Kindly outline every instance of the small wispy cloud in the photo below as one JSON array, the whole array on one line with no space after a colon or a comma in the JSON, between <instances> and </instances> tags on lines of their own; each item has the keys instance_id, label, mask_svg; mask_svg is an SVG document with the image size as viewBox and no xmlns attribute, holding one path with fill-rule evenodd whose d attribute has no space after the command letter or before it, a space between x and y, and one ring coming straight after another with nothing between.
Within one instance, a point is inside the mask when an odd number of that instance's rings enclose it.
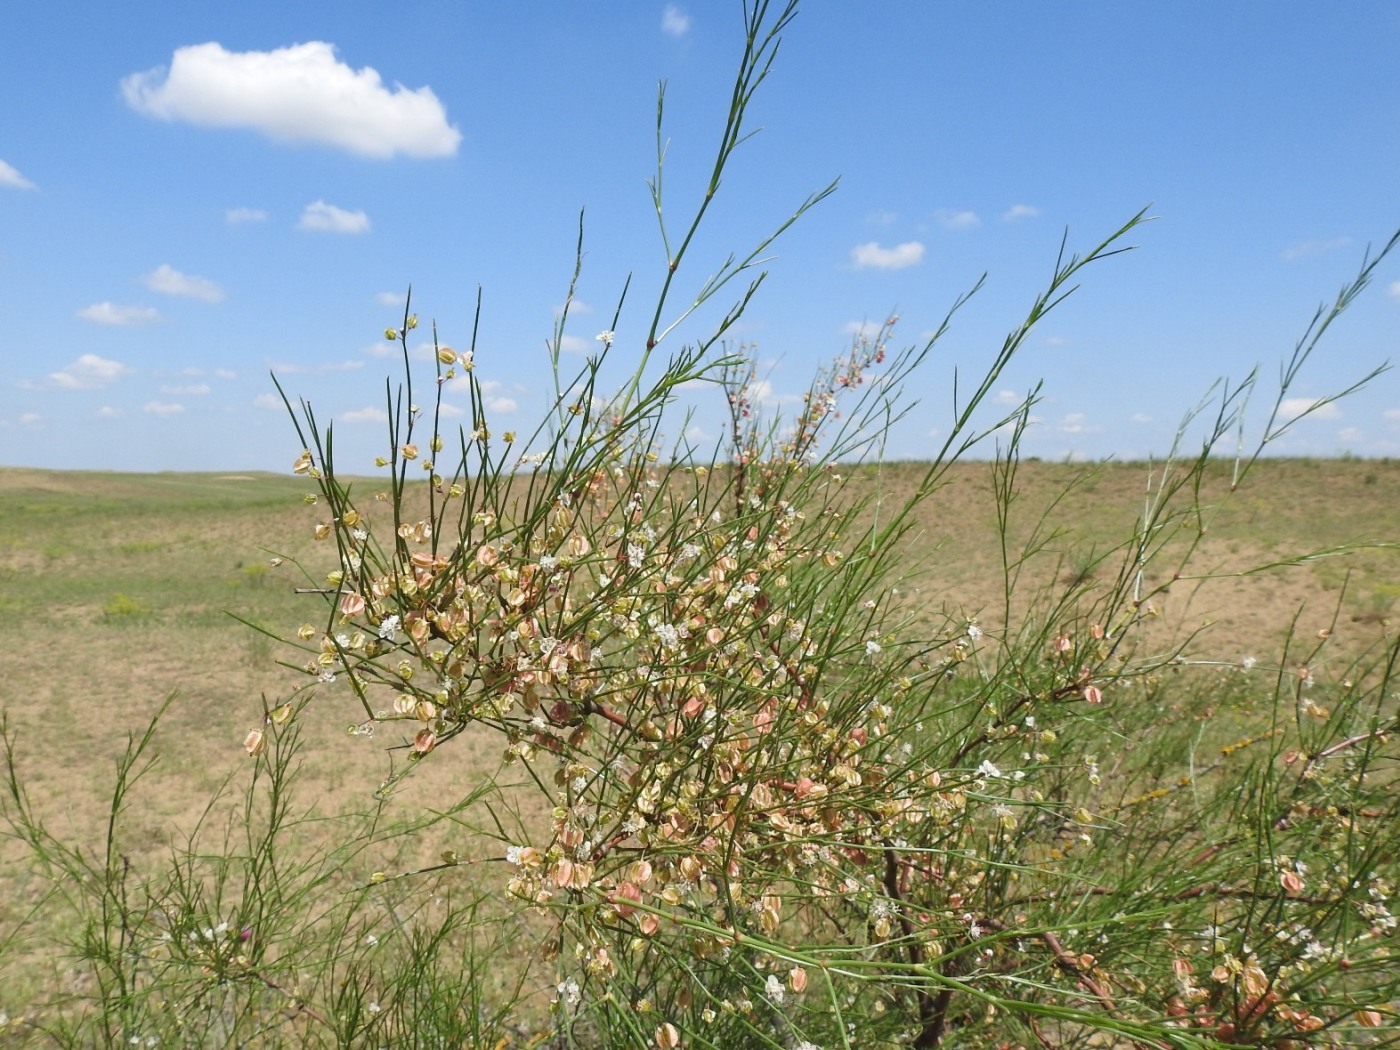
<instances>
[{"instance_id":1,"label":"small wispy cloud","mask_svg":"<svg viewBox=\"0 0 1400 1050\"><path fill-rule=\"evenodd\" d=\"M387 423L388 415L385 409L373 406L368 406L360 409L350 410L342 413L336 418L341 422L349 424L368 423Z\"/></svg>"},{"instance_id":2,"label":"small wispy cloud","mask_svg":"<svg viewBox=\"0 0 1400 1050\"><path fill-rule=\"evenodd\" d=\"M1329 239L1314 239L1297 243L1287 248L1283 253L1283 258L1288 261L1295 261L1306 257L1331 251L1347 246L1352 243L1352 238L1348 236L1340 236Z\"/></svg>"},{"instance_id":3,"label":"small wispy cloud","mask_svg":"<svg viewBox=\"0 0 1400 1050\"><path fill-rule=\"evenodd\" d=\"M921 262L926 248L922 243L916 241L906 242L887 249L873 241L854 247L851 253L852 262L857 269L873 269L896 270L915 265Z\"/></svg>"},{"instance_id":4,"label":"small wispy cloud","mask_svg":"<svg viewBox=\"0 0 1400 1050\"><path fill-rule=\"evenodd\" d=\"M211 391L211 387L207 384L196 384L181 386L161 385L160 392L168 395L179 396L197 396L208 395Z\"/></svg>"},{"instance_id":5,"label":"small wispy cloud","mask_svg":"<svg viewBox=\"0 0 1400 1050\"><path fill-rule=\"evenodd\" d=\"M857 339L872 339L880 332L880 324L871 321L864 320L860 321L851 321L844 324L841 329L843 333Z\"/></svg>"},{"instance_id":6,"label":"small wispy cloud","mask_svg":"<svg viewBox=\"0 0 1400 1050\"><path fill-rule=\"evenodd\" d=\"M1151 416L1141 412L1134 412L1129 418L1129 423L1141 425L1152 422Z\"/></svg>"},{"instance_id":7,"label":"small wispy cloud","mask_svg":"<svg viewBox=\"0 0 1400 1050\"><path fill-rule=\"evenodd\" d=\"M262 209L247 207L240 207L227 210L225 214L226 223L235 224L266 222L269 217L268 213Z\"/></svg>"},{"instance_id":8,"label":"small wispy cloud","mask_svg":"<svg viewBox=\"0 0 1400 1050\"><path fill-rule=\"evenodd\" d=\"M443 105L430 88L410 89L397 82L391 91L372 67L356 69L338 60L333 43L312 41L267 51L230 52L215 41L175 49L170 64L122 78L121 93L131 109L155 119L212 127L252 129L277 142L321 144L378 160L401 154L423 158L455 155L462 137L448 122Z\"/></svg>"},{"instance_id":9,"label":"small wispy cloud","mask_svg":"<svg viewBox=\"0 0 1400 1050\"><path fill-rule=\"evenodd\" d=\"M682 37L689 31L692 25L692 18L677 5L669 2L662 11L661 28L662 32L674 38Z\"/></svg>"},{"instance_id":10,"label":"small wispy cloud","mask_svg":"<svg viewBox=\"0 0 1400 1050\"><path fill-rule=\"evenodd\" d=\"M974 228L980 225L981 221L977 214L970 210L961 210L941 209L935 212L935 218L945 229L954 230L965 230Z\"/></svg>"},{"instance_id":11,"label":"small wispy cloud","mask_svg":"<svg viewBox=\"0 0 1400 1050\"><path fill-rule=\"evenodd\" d=\"M796 394L785 394L776 392L771 380L763 379L750 384L747 391L750 399L767 407L774 407L791 405L802 401L802 395Z\"/></svg>"},{"instance_id":12,"label":"small wispy cloud","mask_svg":"<svg viewBox=\"0 0 1400 1050\"><path fill-rule=\"evenodd\" d=\"M0 159L0 186L24 190L36 190L37 186L22 175L15 167Z\"/></svg>"},{"instance_id":13,"label":"small wispy cloud","mask_svg":"<svg viewBox=\"0 0 1400 1050\"><path fill-rule=\"evenodd\" d=\"M271 371L277 374L323 374L350 371L362 368L364 364L363 360L348 359L350 360L324 362L313 365L306 365L294 362L274 362L269 367Z\"/></svg>"},{"instance_id":14,"label":"small wispy cloud","mask_svg":"<svg viewBox=\"0 0 1400 1050\"><path fill-rule=\"evenodd\" d=\"M1040 210L1035 206L1024 204L1015 204L1002 214L1003 221L1010 222L1039 216Z\"/></svg>"},{"instance_id":15,"label":"small wispy cloud","mask_svg":"<svg viewBox=\"0 0 1400 1050\"><path fill-rule=\"evenodd\" d=\"M1400 425L1400 408L1394 408L1383 411L1382 416L1386 423L1393 426Z\"/></svg>"},{"instance_id":16,"label":"small wispy cloud","mask_svg":"<svg viewBox=\"0 0 1400 1050\"><path fill-rule=\"evenodd\" d=\"M142 406L142 411L146 413L161 416L173 415L182 413L186 410L183 405L178 403L163 403L153 399Z\"/></svg>"},{"instance_id":17,"label":"small wispy cloud","mask_svg":"<svg viewBox=\"0 0 1400 1050\"><path fill-rule=\"evenodd\" d=\"M1023 400L1023 396L1013 390L1007 389L997 390L992 399L994 404L1006 407L1014 406L1020 404Z\"/></svg>"},{"instance_id":18,"label":"small wispy cloud","mask_svg":"<svg viewBox=\"0 0 1400 1050\"><path fill-rule=\"evenodd\" d=\"M1400 280L1395 280L1387 287L1387 295L1392 298L1400 299Z\"/></svg>"},{"instance_id":19,"label":"small wispy cloud","mask_svg":"<svg viewBox=\"0 0 1400 1050\"><path fill-rule=\"evenodd\" d=\"M486 397L485 404L488 411L505 414L517 411L518 405L515 399L508 396Z\"/></svg>"},{"instance_id":20,"label":"small wispy cloud","mask_svg":"<svg viewBox=\"0 0 1400 1050\"><path fill-rule=\"evenodd\" d=\"M559 349L565 353L584 355L588 353L591 345L589 341L576 336L566 334L561 337Z\"/></svg>"},{"instance_id":21,"label":"small wispy cloud","mask_svg":"<svg viewBox=\"0 0 1400 1050\"><path fill-rule=\"evenodd\" d=\"M867 221L876 226L887 227L891 225L896 221L898 217L897 213L887 210L878 210L867 216Z\"/></svg>"},{"instance_id":22,"label":"small wispy cloud","mask_svg":"<svg viewBox=\"0 0 1400 1050\"><path fill-rule=\"evenodd\" d=\"M121 418L122 412L113 406L102 406L95 413L96 417L102 419L110 419Z\"/></svg>"},{"instance_id":23,"label":"small wispy cloud","mask_svg":"<svg viewBox=\"0 0 1400 1050\"><path fill-rule=\"evenodd\" d=\"M404 293L386 291L375 294L375 301L382 305L399 307L401 310L405 302L405 297Z\"/></svg>"},{"instance_id":24,"label":"small wispy cloud","mask_svg":"<svg viewBox=\"0 0 1400 1050\"><path fill-rule=\"evenodd\" d=\"M162 264L154 271L143 276L141 280L150 290L163 294L192 298L211 303L221 302L225 297L225 292L216 282L203 277L184 274L167 264Z\"/></svg>"},{"instance_id":25,"label":"small wispy cloud","mask_svg":"<svg viewBox=\"0 0 1400 1050\"><path fill-rule=\"evenodd\" d=\"M1312 419L1333 420L1341 418L1342 413L1335 402L1320 403L1321 399L1299 397L1284 399L1279 406L1279 416L1284 421L1294 421L1305 415Z\"/></svg>"},{"instance_id":26,"label":"small wispy cloud","mask_svg":"<svg viewBox=\"0 0 1400 1050\"><path fill-rule=\"evenodd\" d=\"M44 384L24 383L25 388L33 389L40 385L63 389L93 389L103 387L130 373L131 369L125 364L89 353L84 354L61 370L49 373Z\"/></svg>"},{"instance_id":27,"label":"small wispy cloud","mask_svg":"<svg viewBox=\"0 0 1400 1050\"><path fill-rule=\"evenodd\" d=\"M1056 426L1058 432L1065 435L1074 435L1098 433L1102 431L1102 427L1089 422L1087 415L1081 412L1065 414Z\"/></svg>"},{"instance_id":28,"label":"small wispy cloud","mask_svg":"<svg viewBox=\"0 0 1400 1050\"><path fill-rule=\"evenodd\" d=\"M349 234L359 234L369 231L371 224L369 218L364 211L349 211L327 203L321 199L306 206L298 223L298 228L304 230Z\"/></svg>"},{"instance_id":29,"label":"small wispy cloud","mask_svg":"<svg viewBox=\"0 0 1400 1050\"><path fill-rule=\"evenodd\" d=\"M271 393L263 393L258 395L252 400L255 407L272 410L285 410L285 405L280 397Z\"/></svg>"},{"instance_id":30,"label":"small wispy cloud","mask_svg":"<svg viewBox=\"0 0 1400 1050\"><path fill-rule=\"evenodd\" d=\"M83 308L77 312L77 316L91 322L112 326L134 326L153 323L160 320L160 313L152 307L120 305L105 301Z\"/></svg>"}]
</instances>

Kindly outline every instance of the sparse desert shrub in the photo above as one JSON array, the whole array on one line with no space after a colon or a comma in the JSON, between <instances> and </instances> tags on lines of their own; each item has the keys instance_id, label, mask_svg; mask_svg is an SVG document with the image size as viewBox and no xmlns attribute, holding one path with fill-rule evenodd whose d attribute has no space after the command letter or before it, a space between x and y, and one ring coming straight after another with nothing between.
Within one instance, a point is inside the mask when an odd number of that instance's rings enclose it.
<instances>
[{"instance_id":1,"label":"sparse desert shrub","mask_svg":"<svg viewBox=\"0 0 1400 1050\"><path fill-rule=\"evenodd\" d=\"M533 433L502 431L489 416L474 351L437 344L430 377L409 361L410 303L389 335L404 351L403 385L392 393L380 491L343 483L331 433L302 402L296 472L315 480L325 563L303 565L322 612L290 641L308 684L266 709L244 743L257 771L237 845L178 851L168 879L131 886L114 830L144 750L138 739L121 771L105 860L65 848L34 819L13 773L8 808L15 829L54 872L71 874L70 901L84 920L74 950L96 974L90 1012L47 1025L64 1042L157 1038L203 1044L407 1045L672 1047L1099 1046L1179 1047L1395 1045L1400 979L1392 905L1400 853L1395 648L1324 672L1325 639L1292 638L1275 661L1213 660L1208 635L1163 636L1153 628L1154 599L1200 578L1191 557L1217 508L1202 493L1213 447L1244 428L1243 407L1257 377L1220 389L1192 415L1205 434L1152 471L1145 508L1130 532L1064 567L1044 513L1015 545L1020 440L1035 400L990 416L989 394L1032 330L1089 267L1121 251L1142 214L1082 255L1062 255L1047 286L957 407L951 433L912 491L894 499L849 478L878 478L882 435L910 408L901 391L953 319L921 346L899 349L893 318L818 374L793 419L764 417L752 362L724 341L763 279L749 274L771 241L831 190L816 192L750 254L731 259L676 307L690 248L792 13L759 0L746 11L746 44L708 190L680 239L667 236L659 167L653 190L669 258L662 290L645 311L636 365L613 394L603 389L624 305L587 363L570 376L554 346L555 400ZM409 827L387 825L378 810L335 831L336 850L290 862L278 851L295 829L288 800L305 704L353 704L353 737L386 743L395 764L376 793L382 800L424 763L451 763L466 739L492 739L501 767L463 769L464 790ZM915 510L937 496L952 464L984 441L999 442L986 474L996 494L1003 587L973 613L909 601L911 534ZM1278 409L1326 329L1366 285L1394 238L1311 324L1289 360L1259 440L1233 462L1230 489L1246 483L1258 455L1291 424ZM472 848L356 881L343 876L349 857L450 823ZM712 451L668 440L679 388L707 380L729 408L730 431ZM705 336L671 350L676 326L737 281L734 304ZM443 426L441 389L458 378L470 389L471 422L454 434Z\"/></svg>"}]
</instances>

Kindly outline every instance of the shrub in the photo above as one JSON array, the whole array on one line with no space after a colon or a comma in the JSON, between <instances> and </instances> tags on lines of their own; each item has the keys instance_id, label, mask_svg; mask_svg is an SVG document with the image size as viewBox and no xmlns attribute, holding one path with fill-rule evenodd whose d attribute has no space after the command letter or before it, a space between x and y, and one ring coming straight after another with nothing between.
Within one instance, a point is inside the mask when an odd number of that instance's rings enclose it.
<instances>
[{"instance_id":1,"label":"shrub","mask_svg":"<svg viewBox=\"0 0 1400 1050\"><path fill-rule=\"evenodd\" d=\"M765 416L752 361L725 338L764 278L753 270L769 243L831 190L817 191L750 254L732 258L677 308L688 253L795 6L775 13L761 0L747 10L745 48L707 192L679 238L668 236L659 170L652 187L669 261L628 378L607 395L623 302L595 357L570 376L554 344L555 400L533 433L502 431L488 415L474 351L437 344L430 378L410 362L411 302L389 336L403 349L404 380L392 394L380 492L343 480L331 432L304 401L294 416L304 449L293 470L315 480L329 565L303 565L326 606L292 641L310 684L269 710L245 741L261 778L249 795L246 848L178 854L171 883L133 901L112 843L100 864L63 851L28 812L12 775L14 826L58 870L84 873L73 897L87 924L77 950L97 972L103 1037L380 1045L507 1045L522 1030L555 1047L1154 1046L1393 1045L1400 980L1391 910L1400 833L1395 774L1394 648L1324 676L1316 645L1295 637L1270 666L1215 661L1200 636L1166 638L1151 625L1155 598L1199 574L1191 559L1222 499L1209 485L1212 448L1239 431L1254 374L1191 414L1205 436L1152 469L1145 510L1127 535L1039 574L1052 535L1047 516L1019 522L1018 449L1036 395L1005 415L987 414L998 376L1087 268L1123 250L1142 214L1081 255L1061 255L1050 282L961 401L949 437L903 496L881 491L881 439L910 406L902 392L967 297L923 346L898 348L893 318L817 374L794 419ZM412 827L388 826L378 810L337 834L338 852L290 863L273 848L291 832L286 801L303 707L331 684L356 707L354 736L386 740L397 761L376 794L382 799L424 762L449 762L465 739L495 741L503 770L464 769L469 788ZM989 440L1004 585L975 615L909 600L918 510L937 498L955 463ZM472 850L349 885L336 876L348 857L446 820L472 835ZM1229 491L1245 483L1262 450L1291 424L1278 410L1321 336L1366 285L1394 238L1311 324L1289 360L1261 438L1230 465ZM730 430L715 450L670 440L681 387L709 381L728 407ZM737 281L733 304L703 337L670 350L676 328ZM470 390L471 423L453 435L443 425L441 390L456 379ZM168 915L160 944L128 934L136 913ZM378 927L395 930L392 954L365 950Z\"/></svg>"}]
</instances>

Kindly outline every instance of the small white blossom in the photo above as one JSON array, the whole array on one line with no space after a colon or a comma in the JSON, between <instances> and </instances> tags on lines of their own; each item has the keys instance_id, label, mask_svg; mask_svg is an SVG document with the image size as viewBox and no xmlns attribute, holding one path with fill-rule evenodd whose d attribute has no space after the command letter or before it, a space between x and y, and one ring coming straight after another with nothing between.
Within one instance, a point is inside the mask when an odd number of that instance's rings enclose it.
<instances>
[{"instance_id":1,"label":"small white blossom","mask_svg":"<svg viewBox=\"0 0 1400 1050\"><path fill-rule=\"evenodd\" d=\"M383 640L394 642L396 632L400 626L401 620L399 616L394 613L384 618L378 629L378 637Z\"/></svg>"},{"instance_id":2,"label":"small white blossom","mask_svg":"<svg viewBox=\"0 0 1400 1050\"><path fill-rule=\"evenodd\" d=\"M606 347L610 347L614 341L615 335L614 331L610 330L604 330L595 337L596 340L602 342Z\"/></svg>"},{"instance_id":3,"label":"small white blossom","mask_svg":"<svg viewBox=\"0 0 1400 1050\"><path fill-rule=\"evenodd\" d=\"M784 1000L786 990L781 980L775 975L770 974L766 979L764 991L765 996L776 1006L780 1006Z\"/></svg>"}]
</instances>

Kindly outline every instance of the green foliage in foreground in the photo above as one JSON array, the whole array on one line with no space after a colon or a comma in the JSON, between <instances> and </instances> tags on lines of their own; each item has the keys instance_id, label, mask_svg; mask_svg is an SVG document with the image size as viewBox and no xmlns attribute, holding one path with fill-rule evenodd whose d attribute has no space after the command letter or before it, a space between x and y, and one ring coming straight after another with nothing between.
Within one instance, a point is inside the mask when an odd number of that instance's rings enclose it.
<instances>
[{"instance_id":1,"label":"green foliage in foreground","mask_svg":"<svg viewBox=\"0 0 1400 1050\"><path fill-rule=\"evenodd\" d=\"M1267 666L1201 666L1195 637L1160 640L1149 629L1153 598L1194 572L1192 556L1215 511L1201 496L1209 449L1237 428L1254 376L1201 411L1201 453L1158 466L1141 519L1049 584L1028 570L1052 534L1045 519L1019 527L1017 446L1033 400L1004 417L984 418L987 396L1032 329L1089 266L1116 253L1141 216L1082 256L1061 257L1050 283L966 398L943 450L900 499L849 497L839 463L877 456L881 438L905 410L900 386L934 347L893 350L888 328L820 372L794 420L763 420L752 365L721 342L763 278L753 277L709 336L662 358L657 351L678 324L751 268L771 240L721 268L670 321L672 288L794 8L771 20L762 1L747 13L746 47L708 193L680 240L666 234L659 171L653 189L670 260L637 367L611 398L600 389L611 341L572 378L555 362L557 401L534 435L493 434L471 352L437 347L434 392L460 373L473 391L471 428L444 433L439 400L417 411L403 319L404 388L389 397L388 477L377 500L339 480L330 433L303 403L298 471L318 481L326 564L303 563L324 617L289 641L308 684L268 710L246 743L257 772L240 819L224 833L207 823L156 872L133 874L124 855L124 814L149 762L150 732L133 740L119 770L104 845L84 850L51 833L30 803L11 756L5 815L52 888L12 948L57 908L88 980L8 1027L64 1045L709 1047L1078 1046L1194 1047L1396 1045L1400 980L1392 905L1400 853L1395 646L1321 675L1313 648L1295 642ZM382 805L325 833L295 799L302 710L319 690L357 704L357 733L401 741L381 799L414 770L486 739L503 764L408 825L389 822ZM909 564L910 524L961 455L994 434L1008 435L993 464L1004 582L982 619L939 618L899 594L919 566ZM731 433L711 455L662 443L677 389L706 379L731 406ZM366 852L440 826L471 832L471 851L360 881L347 874ZM1365 286L1394 239L1311 325L1288 363L1258 446L1235 465L1235 486L1246 484L1257 455L1289 425L1277 412L1324 331ZM420 467L430 482L421 497L408 477Z\"/></svg>"}]
</instances>

